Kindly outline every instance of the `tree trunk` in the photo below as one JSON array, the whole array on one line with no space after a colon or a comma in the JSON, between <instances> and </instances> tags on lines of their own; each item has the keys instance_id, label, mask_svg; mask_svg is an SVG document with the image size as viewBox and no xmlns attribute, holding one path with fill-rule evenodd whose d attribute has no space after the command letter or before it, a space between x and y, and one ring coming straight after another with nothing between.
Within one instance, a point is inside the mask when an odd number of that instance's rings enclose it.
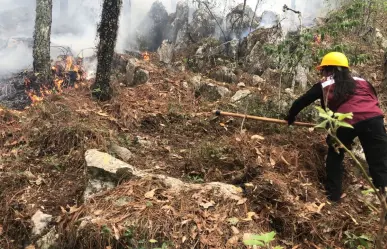
<instances>
[{"instance_id":1,"label":"tree trunk","mask_svg":"<svg viewBox=\"0 0 387 249\"><path fill-rule=\"evenodd\" d=\"M110 84L111 68L117 36L118 30L118 23L122 4L122 0L104 0L103 5L101 20L98 29L99 38L99 42L97 56L98 62L95 82L92 87L92 95L99 100L104 101L111 99L112 91Z\"/></svg>"},{"instance_id":2,"label":"tree trunk","mask_svg":"<svg viewBox=\"0 0 387 249\"><path fill-rule=\"evenodd\" d=\"M34 36L33 55L33 68L35 73L38 73L40 79L47 82L49 80L51 71L50 60L50 37L51 33L52 13L52 0L36 0L36 15Z\"/></svg>"}]
</instances>

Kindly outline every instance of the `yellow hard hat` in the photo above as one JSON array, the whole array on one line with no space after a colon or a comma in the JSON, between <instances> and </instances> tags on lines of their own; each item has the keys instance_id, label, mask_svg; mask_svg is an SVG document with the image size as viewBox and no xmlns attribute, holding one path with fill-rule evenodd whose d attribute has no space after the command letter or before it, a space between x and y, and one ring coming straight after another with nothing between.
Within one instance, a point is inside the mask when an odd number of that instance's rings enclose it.
<instances>
[{"instance_id":1,"label":"yellow hard hat","mask_svg":"<svg viewBox=\"0 0 387 249\"><path fill-rule=\"evenodd\" d=\"M349 63L347 58L343 53L337 52L330 52L324 56L320 65L316 67L319 71L320 70L325 66L337 66L349 68Z\"/></svg>"}]
</instances>

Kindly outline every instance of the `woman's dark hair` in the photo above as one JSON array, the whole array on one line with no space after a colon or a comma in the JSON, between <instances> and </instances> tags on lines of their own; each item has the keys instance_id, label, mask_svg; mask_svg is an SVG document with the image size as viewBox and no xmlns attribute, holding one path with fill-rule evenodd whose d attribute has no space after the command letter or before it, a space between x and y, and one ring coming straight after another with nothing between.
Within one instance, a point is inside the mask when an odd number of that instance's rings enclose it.
<instances>
[{"instance_id":1,"label":"woman's dark hair","mask_svg":"<svg viewBox=\"0 0 387 249\"><path fill-rule=\"evenodd\" d=\"M340 104L346 101L351 96L355 93L356 83L356 82L351 75L349 70L348 68L332 66L328 66L323 68L324 71L327 72L332 75L335 81L334 95L333 98L334 99L336 103L340 103Z\"/></svg>"}]
</instances>

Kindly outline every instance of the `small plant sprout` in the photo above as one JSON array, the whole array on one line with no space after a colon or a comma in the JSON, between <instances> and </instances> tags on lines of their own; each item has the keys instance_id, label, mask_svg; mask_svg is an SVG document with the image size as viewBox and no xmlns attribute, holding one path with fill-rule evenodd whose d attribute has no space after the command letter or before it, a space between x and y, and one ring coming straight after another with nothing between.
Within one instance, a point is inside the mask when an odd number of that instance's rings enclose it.
<instances>
[{"instance_id":1,"label":"small plant sprout","mask_svg":"<svg viewBox=\"0 0 387 249\"><path fill-rule=\"evenodd\" d=\"M245 234L243 241L244 245L249 246L259 246L259 248L278 249L283 249L283 247L279 246L271 247L270 244L273 241L276 234L273 230L272 232L259 234Z\"/></svg>"},{"instance_id":2,"label":"small plant sprout","mask_svg":"<svg viewBox=\"0 0 387 249\"><path fill-rule=\"evenodd\" d=\"M324 109L320 107L316 107L319 113L319 116L324 119L321 123L314 127L325 130L328 134L335 142L335 149L338 154L340 149L342 149L349 154L354 161L356 165L361 171L368 184L371 186L371 190L367 191L367 193L375 193L379 200L381 204L380 225L380 231L375 241L375 249L383 249L384 228L385 228L387 221L386 217L387 213L387 208L386 199L384 195L376 189L373 183L370 179L365 169L360 162L353 153L353 152L346 147L340 140L337 136L337 131L340 127L353 129L353 126L345 122L344 120L354 118L352 113L341 114L343 113L335 113L328 108ZM363 241L366 240L362 237Z\"/></svg>"}]
</instances>

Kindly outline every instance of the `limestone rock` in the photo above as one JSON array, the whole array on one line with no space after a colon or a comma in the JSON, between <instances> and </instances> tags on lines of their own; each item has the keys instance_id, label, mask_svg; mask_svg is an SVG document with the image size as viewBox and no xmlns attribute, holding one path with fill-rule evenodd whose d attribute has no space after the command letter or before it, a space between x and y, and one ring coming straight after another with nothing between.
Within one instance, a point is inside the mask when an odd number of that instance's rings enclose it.
<instances>
[{"instance_id":1,"label":"limestone rock","mask_svg":"<svg viewBox=\"0 0 387 249\"><path fill-rule=\"evenodd\" d=\"M241 82L236 85L240 88L244 88L246 86L244 82Z\"/></svg>"},{"instance_id":2,"label":"limestone rock","mask_svg":"<svg viewBox=\"0 0 387 249\"><path fill-rule=\"evenodd\" d=\"M230 94L230 90L228 88L220 86L210 83L203 83L197 91L196 89L195 95L196 97L200 97L199 96L209 101L216 101Z\"/></svg>"},{"instance_id":3,"label":"limestone rock","mask_svg":"<svg viewBox=\"0 0 387 249\"><path fill-rule=\"evenodd\" d=\"M205 7L204 4L201 4L198 9L195 10L192 16L192 21L190 24L190 33L193 39L196 41L200 40L204 38L209 37L215 33L217 25L215 20L214 19Z\"/></svg>"},{"instance_id":4,"label":"limestone rock","mask_svg":"<svg viewBox=\"0 0 387 249\"><path fill-rule=\"evenodd\" d=\"M134 75L133 84L136 85L143 84L147 82L148 82L149 78L149 72L143 69L137 69Z\"/></svg>"},{"instance_id":5,"label":"limestone rock","mask_svg":"<svg viewBox=\"0 0 387 249\"><path fill-rule=\"evenodd\" d=\"M52 219L52 215L46 214L45 215L42 211L38 210L31 218L33 225L32 233L35 235L40 235L44 230Z\"/></svg>"},{"instance_id":6,"label":"limestone rock","mask_svg":"<svg viewBox=\"0 0 387 249\"><path fill-rule=\"evenodd\" d=\"M171 37L170 35L172 41L175 45L176 49L180 49L185 47L187 45L188 37L187 33L189 17L189 7L187 2L183 1L179 1L176 6L175 18L171 24L171 33L172 31Z\"/></svg>"},{"instance_id":7,"label":"limestone rock","mask_svg":"<svg viewBox=\"0 0 387 249\"><path fill-rule=\"evenodd\" d=\"M173 56L173 44L168 41L169 40L164 40L161 45L157 51L158 55L159 55L159 59L160 61L168 64L172 62Z\"/></svg>"},{"instance_id":8,"label":"limestone rock","mask_svg":"<svg viewBox=\"0 0 387 249\"><path fill-rule=\"evenodd\" d=\"M217 68L211 73L211 77L216 80L218 81L230 83L234 83L237 82L237 77L233 72L233 71L225 66L220 66L222 67Z\"/></svg>"},{"instance_id":9,"label":"limestone rock","mask_svg":"<svg viewBox=\"0 0 387 249\"><path fill-rule=\"evenodd\" d=\"M237 102L245 98L251 94L251 91L249 90L240 90L236 92L234 96L231 97L231 102Z\"/></svg>"},{"instance_id":10,"label":"limestone rock","mask_svg":"<svg viewBox=\"0 0 387 249\"><path fill-rule=\"evenodd\" d=\"M240 51L240 56L245 58L244 62L244 66L245 70L252 74L262 75L263 72L268 68L272 68L276 66L277 63L274 57L268 57L266 53L264 48L269 44L276 44L283 35L277 27L274 27L270 29L259 28L250 33L246 38L242 40Z\"/></svg>"},{"instance_id":11,"label":"limestone rock","mask_svg":"<svg viewBox=\"0 0 387 249\"><path fill-rule=\"evenodd\" d=\"M117 182L122 179L126 172L132 172L131 168L133 168L132 166L112 157L106 153L102 153L96 150L88 150L85 154L86 165L89 177L88 185L84 193L84 199L87 200L96 193L110 189L115 187ZM127 176L124 177L127 178Z\"/></svg>"},{"instance_id":12,"label":"limestone rock","mask_svg":"<svg viewBox=\"0 0 387 249\"><path fill-rule=\"evenodd\" d=\"M307 73L308 75L308 70L300 65L298 65L296 71L295 79L295 83L298 83L302 90L305 90L307 86L308 80Z\"/></svg>"},{"instance_id":13,"label":"limestone rock","mask_svg":"<svg viewBox=\"0 0 387 249\"><path fill-rule=\"evenodd\" d=\"M278 25L279 21L279 17L275 12L271 11L264 11L262 14L261 19L259 25L259 27L267 29L268 28L272 28Z\"/></svg>"},{"instance_id":14,"label":"limestone rock","mask_svg":"<svg viewBox=\"0 0 387 249\"><path fill-rule=\"evenodd\" d=\"M88 168L93 168L98 169L104 172L112 174L116 174L117 170L122 168L126 168L131 167L127 165L129 164L124 163L121 161L117 159L110 157L105 156L105 154L97 153L99 151L95 150L87 150L85 154L86 163Z\"/></svg>"},{"instance_id":15,"label":"limestone rock","mask_svg":"<svg viewBox=\"0 0 387 249\"><path fill-rule=\"evenodd\" d=\"M127 161L132 158L133 155L131 151L126 148L120 146L116 144L113 144L110 146L112 151L118 155L118 157L125 161Z\"/></svg>"},{"instance_id":16,"label":"limestone rock","mask_svg":"<svg viewBox=\"0 0 387 249\"><path fill-rule=\"evenodd\" d=\"M193 76L190 80L189 78L189 83L192 85L195 90L199 89L200 88L202 84L201 85L201 80L202 76L200 75L197 75Z\"/></svg>"},{"instance_id":17,"label":"limestone rock","mask_svg":"<svg viewBox=\"0 0 387 249\"><path fill-rule=\"evenodd\" d=\"M83 195L84 200L87 200L95 194L101 192L106 191L115 187L116 185L116 183L110 180L109 180L89 179L87 185L87 186Z\"/></svg>"},{"instance_id":18,"label":"limestone rock","mask_svg":"<svg viewBox=\"0 0 387 249\"><path fill-rule=\"evenodd\" d=\"M104 153L94 149L86 151L86 164L101 168L101 164L105 164L107 160L112 164L117 164L123 166L129 170L133 175L137 177L142 178L146 177L150 179L158 179L163 181L167 187L172 188L174 191L179 192L183 190L197 190L206 189L206 191L211 191L214 189L216 189L218 195L235 200L239 200L241 195L241 194L238 188L235 188L235 185L228 184L217 182L213 182L202 184L192 184L183 182L179 179L163 175L149 173L135 168L131 165L117 159L106 153ZM82 221L79 227L82 227L86 224ZM89 219L86 216L84 219L85 220Z\"/></svg>"},{"instance_id":19,"label":"limestone rock","mask_svg":"<svg viewBox=\"0 0 387 249\"><path fill-rule=\"evenodd\" d=\"M142 50L155 51L158 49L164 39L166 39L170 31L169 28L169 18L168 13L165 7L161 1L154 1L149 11L142 21L138 27L137 35L136 39Z\"/></svg>"},{"instance_id":20,"label":"limestone rock","mask_svg":"<svg viewBox=\"0 0 387 249\"><path fill-rule=\"evenodd\" d=\"M39 249L49 249L54 247L59 237L59 236L56 232L55 228L53 228L45 235L37 241L37 245Z\"/></svg>"},{"instance_id":21,"label":"limestone rock","mask_svg":"<svg viewBox=\"0 0 387 249\"><path fill-rule=\"evenodd\" d=\"M264 83L266 81L260 77L261 76L255 75L253 77L253 81L252 85L254 86L258 86Z\"/></svg>"},{"instance_id":22,"label":"limestone rock","mask_svg":"<svg viewBox=\"0 0 387 249\"><path fill-rule=\"evenodd\" d=\"M243 10L243 3L242 3L240 4L239 4L229 12L226 16L226 26L225 31L230 33L227 34L230 36L235 36L239 38L247 36L247 35L250 30L250 24L253 31L255 29L258 27L260 19L248 5L246 5L244 11ZM240 22L242 12L244 14L243 18L243 22L241 25ZM253 15L254 16L254 20L252 20ZM238 23L238 25L235 24Z\"/></svg>"},{"instance_id":23,"label":"limestone rock","mask_svg":"<svg viewBox=\"0 0 387 249\"><path fill-rule=\"evenodd\" d=\"M137 65L137 60L134 58L130 58L128 61L126 68L125 83L125 85L130 86L132 86L133 85L134 77Z\"/></svg>"}]
</instances>

